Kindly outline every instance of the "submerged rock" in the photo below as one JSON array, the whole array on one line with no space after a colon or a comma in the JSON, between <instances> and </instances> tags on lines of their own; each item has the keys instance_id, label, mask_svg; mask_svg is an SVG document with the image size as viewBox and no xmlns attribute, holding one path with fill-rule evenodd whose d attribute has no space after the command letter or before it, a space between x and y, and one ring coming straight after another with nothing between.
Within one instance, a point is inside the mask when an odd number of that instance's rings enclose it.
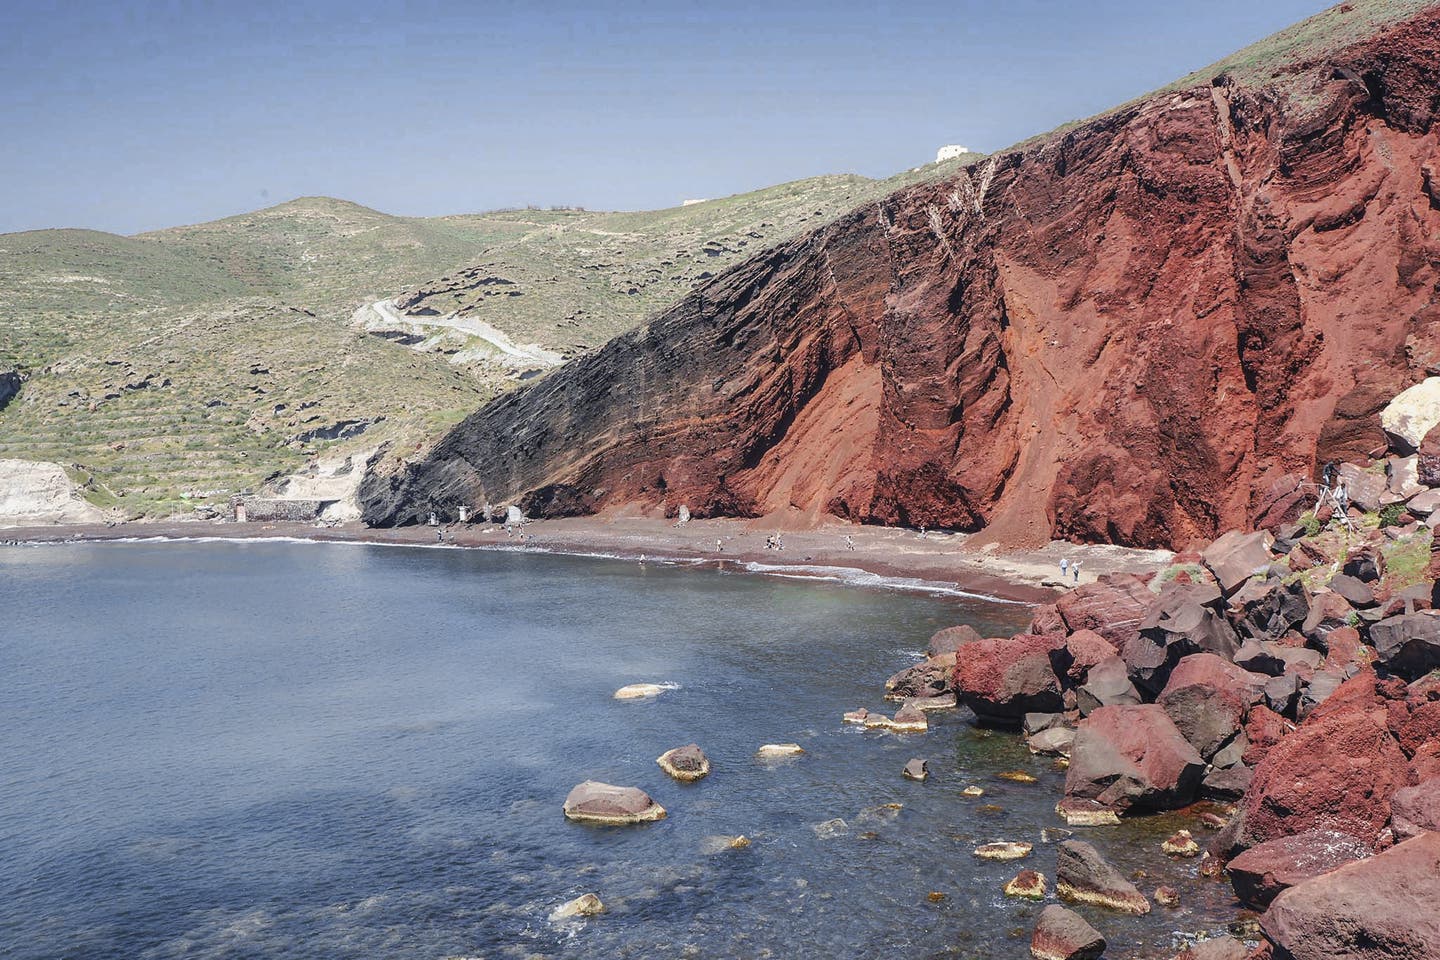
<instances>
[{"instance_id":1,"label":"submerged rock","mask_svg":"<svg viewBox=\"0 0 1440 960\"><path fill-rule=\"evenodd\" d=\"M870 715L869 711L865 708L860 708L856 710L844 713L842 718L844 723L858 724L863 725L867 723Z\"/></svg>"},{"instance_id":2,"label":"submerged rock","mask_svg":"<svg viewBox=\"0 0 1440 960\"><path fill-rule=\"evenodd\" d=\"M1198 856L1201 851L1199 846L1189 831L1183 829L1178 831L1162 843L1162 852L1169 856L1188 858Z\"/></svg>"},{"instance_id":3,"label":"submerged rock","mask_svg":"<svg viewBox=\"0 0 1440 960\"><path fill-rule=\"evenodd\" d=\"M1120 821L1116 811L1093 800L1067 797L1056 803L1055 811L1065 820L1067 826L1099 826L1118 825Z\"/></svg>"},{"instance_id":4,"label":"submerged rock","mask_svg":"<svg viewBox=\"0 0 1440 960\"><path fill-rule=\"evenodd\" d=\"M605 907L601 900L594 893L587 893L563 904L550 914L549 919L553 921L583 917L591 917L599 915L605 911Z\"/></svg>"},{"instance_id":5,"label":"submerged rock","mask_svg":"<svg viewBox=\"0 0 1440 960\"><path fill-rule=\"evenodd\" d=\"M1089 903L1130 914L1147 914L1151 908L1150 903L1140 891L1104 859L1094 847L1082 841L1066 840L1057 845L1056 892L1061 899L1073 902Z\"/></svg>"},{"instance_id":6,"label":"submerged rock","mask_svg":"<svg viewBox=\"0 0 1440 960\"><path fill-rule=\"evenodd\" d=\"M666 751L657 760L658 765L674 779L684 782L692 782L700 780L710 773L711 767L708 759L696 743Z\"/></svg>"},{"instance_id":7,"label":"submerged rock","mask_svg":"<svg viewBox=\"0 0 1440 960\"><path fill-rule=\"evenodd\" d=\"M1043 874L1032 870L1024 870L1004 885L1003 892L1007 896L1038 901L1044 900L1047 892L1047 882Z\"/></svg>"},{"instance_id":8,"label":"submerged rock","mask_svg":"<svg viewBox=\"0 0 1440 960\"><path fill-rule=\"evenodd\" d=\"M1154 895L1155 902L1166 908L1174 908L1180 905L1180 897L1178 892L1172 886L1165 885L1156 888Z\"/></svg>"},{"instance_id":9,"label":"submerged rock","mask_svg":"<svg viewBox=\"0 0 1440 960\"><path fill-rule=\"evenodd\" d=\"M666 810L640 788L615 786L594 781L585 781L572 789L564 802L563 810L565 817L574 821L608 825L626 825L659 820L666 817Z\"/></svg>"},{"instance_id":10,"label":"submerged rock","mask_svg":"<svg viewBox=\"0 0 1440 960\"><path fill-rule=\"evenodd\" d=\"M821 839L834 839L848 834L850 829L849 824L842 818L834 818L812 826L813 832Z\"/></svg>"},{"instance_id":11,"label":"submerged rock","mask_svg":"<svg viewBox=\"0 0 1440 960\"><path fill-rule=\"evenodd\" d=\"M1064 907L1052 904L1044 908L1037 921L1031 940L1031 953L1035 960L1098 960L1105 951L1107 944L1103 936L1078 914Z\"/></svg>"}]
</instances>

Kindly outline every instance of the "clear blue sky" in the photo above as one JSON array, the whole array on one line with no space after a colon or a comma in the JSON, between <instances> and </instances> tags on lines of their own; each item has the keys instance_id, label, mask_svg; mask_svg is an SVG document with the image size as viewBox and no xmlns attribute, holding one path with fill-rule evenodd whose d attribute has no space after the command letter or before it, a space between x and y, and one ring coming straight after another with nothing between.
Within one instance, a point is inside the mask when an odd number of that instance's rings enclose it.
<instances>
[{"instance_id":1,"label":"clear blue sky","mask_svg":"<svg viewBox=\"0 0 1440 960\"><path fill-rule=\"evenodd\" d=\"M536 203L619 209L653 208L832 171L884 176L932 159L939 144L960 143L989 152L1146 92L1327 6L1322 0L1090 0L907 0L901 2L706 0L702 2L440 2L433 0L142 2L64 3L17 0L0 8L0 231L78 225L126 233L215 218L310 194L338 196L397 214L430 215Z\"/></svg>"}]
</instances>

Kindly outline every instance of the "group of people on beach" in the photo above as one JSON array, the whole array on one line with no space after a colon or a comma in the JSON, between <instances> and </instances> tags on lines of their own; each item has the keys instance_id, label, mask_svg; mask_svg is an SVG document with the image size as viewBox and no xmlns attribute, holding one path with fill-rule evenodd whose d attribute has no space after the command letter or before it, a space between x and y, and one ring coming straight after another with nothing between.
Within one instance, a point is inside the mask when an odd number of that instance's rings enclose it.
<instances>
[{"instance_id":1,"label":"group of people on beach","mask_svg":"<svg viewBox=\"0 0 1440 960\"><path fill-rule=\"evenodd\" d=\"M765 549L770 550L784 550L783 541L779 534L772 534L766 537Z\"/></svg>"},{"instance_id":2,"label":"group of people on beach","mask_svg":"<svg viewBox=\"0 0 1440 960\"><path fill-rule=\"evenodd\" d=\"M1073 582L1078 584L1080 576L1081 560L1070 561L1068 558L1062 558L1060 565L1061 577L1062 581L1067 578L1067 573L1073 576Z\"/></svg>"}]
</instances>

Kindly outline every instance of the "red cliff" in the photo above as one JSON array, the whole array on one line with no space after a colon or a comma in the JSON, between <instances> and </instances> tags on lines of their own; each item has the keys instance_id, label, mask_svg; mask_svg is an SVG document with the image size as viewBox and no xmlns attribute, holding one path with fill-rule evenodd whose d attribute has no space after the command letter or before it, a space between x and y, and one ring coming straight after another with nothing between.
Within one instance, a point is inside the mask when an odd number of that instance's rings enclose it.
<instances>
[{"instance_id":1,"label":"red cliff","mask_svg":"<svg viewBox=\"0 0 1440 960\"><path fill-rule=\"evenodd\" d=\"M1010 544L1060 539L1169 546L1253 522L1275 480L1384 446L1375 413L1395 392L1440 367L1440 155L1434 123L1440 79L1440 12L1434 9L1313 61L1292 62L1267 80L1240 82L1224 72L1190 88L1156 95L972 167L956 178L913 187L729 270L641 328L471 415L422 461L366 483L367 521L398 524L467 504L520 502L531 515L569 514L630 505L688 507L694 515L756 516L787 509L866 522L980 530Z\"/></svg>"}]
</instances>

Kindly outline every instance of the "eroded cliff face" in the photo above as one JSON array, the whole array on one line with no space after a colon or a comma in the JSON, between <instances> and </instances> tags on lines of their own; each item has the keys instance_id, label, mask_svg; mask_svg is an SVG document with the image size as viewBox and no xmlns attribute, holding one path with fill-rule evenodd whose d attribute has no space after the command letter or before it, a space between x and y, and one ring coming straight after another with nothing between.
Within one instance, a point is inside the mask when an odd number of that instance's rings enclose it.
<instances>
[{"instance_id":1,"label":"eroded cliff face","mask_svg":"<svg viewBox=\"0 0 1440 960\"><path fill-rule=\"evenodd\" d=\"M1253 521L1272 482L1332 459L1354 459L1384 445L1375 413L1393 394L1440 365L1440 156L1434 122L1440 88L1440 14L1433 11L1323 62L1292 68L1314 74L1308 102L1216 77L1211 85L1154 97L936 183L906 190L729 270L647 325L467 418L422 461L366 483L366 521L402 524L464 504L520 502L531 516L687 504L694 515L756 516L783 510L870 522L979 530L1014 545L1058 538L1150 546L1179 544Z\"/></svg>"}]
</instances>

